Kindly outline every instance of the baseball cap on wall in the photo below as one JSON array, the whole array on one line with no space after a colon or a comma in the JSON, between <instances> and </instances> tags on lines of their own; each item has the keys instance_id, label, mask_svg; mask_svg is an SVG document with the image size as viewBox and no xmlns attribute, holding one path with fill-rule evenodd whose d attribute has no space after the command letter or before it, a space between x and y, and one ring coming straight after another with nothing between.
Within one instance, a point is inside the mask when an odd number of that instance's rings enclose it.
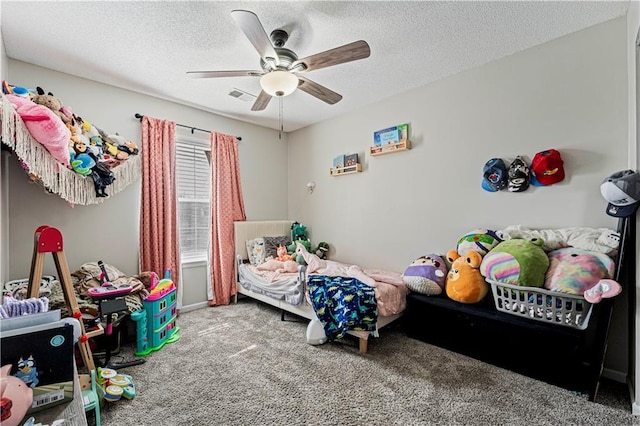
<instances>
[{"instance_id":1,"label":"baseball cap on wall","mask_svg":"<svg viewBox=\"0 0 640 426\"><path fill-rule=\"evenodd\" d=\"M562 181L565 177L563 162L560 152L554 149L550 149L536 153L532 160L531 168L532 173L531 184L538 186L548 186Z\"/></svg>"},{"instance_id":2,"label":"baseball cap on wall","mask_svg":"<svg viewBox=\"0 0 640 426\"><path fill-rule=\"evenodd\" d=\"M530 180L530 168L521 156L517 156L510 165L508 171L508 190L511 192L522 192L528 189Z\"/></svg>"},{"instance_id":3,"label":"baseball cap on wall","mask_svg":"<svg viewBox=\"0 0 640 426\"><path fill-rule=\"evenodd\" d=\"M507 186L507 169L503 160L499 158L493 158L486 162L483 168L483 173L482 188L489 192L496 192L503 189Z\"/></svg>"},{"instance_id":4,"label":"baseball cap on wall","mask_svg":"<svg viewBox=\"0 0 640 426\"><path fill-rule=\"evenodd\" d=\"M615 173L606 178L601 185L601 193L608 203L606 211L608 215L615 217L623 218L628 217L634 214L640 204L640 174L632 170L624 170Z\"/></svg>"}]
</instances>

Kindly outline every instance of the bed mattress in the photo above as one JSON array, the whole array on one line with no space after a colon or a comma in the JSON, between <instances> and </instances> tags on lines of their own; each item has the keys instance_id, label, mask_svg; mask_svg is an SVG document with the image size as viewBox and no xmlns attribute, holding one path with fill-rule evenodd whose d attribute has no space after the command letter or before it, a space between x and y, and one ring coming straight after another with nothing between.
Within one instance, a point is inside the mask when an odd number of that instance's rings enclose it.
<instances>
[{"instance_id":1,"label":"bed mattress","mask_svg":"<svg viewBox=\"0 0 640 426\"><path fill-rule=\"evenodd\" d=\"M298 305L304 302L305 288L304 282L300 281L300 277L299 273L275 273L271 271L260 271L255 267L249 264L240 264L238 267L239 282L242 287L253 292L265 295L277 300L283 300L292 305Z\"/></svg>"}]
</instances>

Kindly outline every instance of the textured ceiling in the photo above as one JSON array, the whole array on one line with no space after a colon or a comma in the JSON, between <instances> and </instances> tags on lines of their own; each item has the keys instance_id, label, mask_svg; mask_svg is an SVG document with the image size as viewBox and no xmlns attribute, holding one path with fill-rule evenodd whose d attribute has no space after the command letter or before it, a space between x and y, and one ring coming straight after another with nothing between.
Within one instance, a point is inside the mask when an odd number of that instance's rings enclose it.
<instances>
[{"instance_id":1,"label":"textured ceiling","mask_svg":"<svg viewBox=\"0 0 640 426\"><path fill-rule=\"evenodd\" d=\"M191 70L260 70L260 56L231 17L232 9L245 9L256 13L268 34L275 29L284 29L291 34L285 46L302 58L358 40L367 40L372 55L365 59L309 72L304 76L344 96L338 104L329 105L299 90L284 99L284 131L291 131L347 112L388 97L625 14L629 2L550 2L544 1L492 2L304 1L180 2L154 1L32 2L3 0L0 6L2 34L7 55L11 58L92 80L165 99L270 128L278 128L278 102L272 100L264 111L251 112L252 101L244 102L227 95L235 87L256 96L260 93L259 77L240 77L209 79L191 79L185 73Z\"/></svg>"}]
</instances>

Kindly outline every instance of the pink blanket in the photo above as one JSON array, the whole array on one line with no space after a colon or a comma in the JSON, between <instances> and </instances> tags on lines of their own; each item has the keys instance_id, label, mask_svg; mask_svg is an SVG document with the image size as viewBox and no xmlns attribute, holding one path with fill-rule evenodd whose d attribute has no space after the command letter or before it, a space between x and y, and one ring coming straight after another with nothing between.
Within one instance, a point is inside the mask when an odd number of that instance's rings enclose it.
<instances>
[{"instance_id":1,"label":"pink blanket","mask_svg":"<svg viewBox=\"0 0 640 426\"><path fill-rule=\"evenodd\" d=\"M296 253L303 256L307 265L307 275L314 274L333 276L345 276L355 278L365 284L375 288L375 292L380 316L386 316L396 314L402 312L406 306L406 297L408 290L402 279L402 274L396 272L377 269L363 269L356 265L349 265L334 261L321 259L316 255L308 252L303 245L298 243Z\"/></svg>"}]
</instances>

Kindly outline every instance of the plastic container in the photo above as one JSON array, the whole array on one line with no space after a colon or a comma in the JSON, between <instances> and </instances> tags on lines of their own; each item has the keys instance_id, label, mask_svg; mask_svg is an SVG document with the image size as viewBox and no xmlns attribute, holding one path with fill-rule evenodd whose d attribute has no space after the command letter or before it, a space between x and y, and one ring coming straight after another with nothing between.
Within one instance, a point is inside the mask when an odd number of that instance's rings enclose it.
<instances>
[{"instance_id":1,"label":"plastic container","mask_svg":"<svg viewBox=\"0 0 640 426\"><path fill-rule=\"evenodd\" d=\"M495 304L497 310L514 315L547 323L560 325L582 330L586 329L592 312L593 305L585 300L582 296L561 293L540 288L522 287L498 282L487 279L486 281L490 284Z\"/></svg>"}]
</instances>

